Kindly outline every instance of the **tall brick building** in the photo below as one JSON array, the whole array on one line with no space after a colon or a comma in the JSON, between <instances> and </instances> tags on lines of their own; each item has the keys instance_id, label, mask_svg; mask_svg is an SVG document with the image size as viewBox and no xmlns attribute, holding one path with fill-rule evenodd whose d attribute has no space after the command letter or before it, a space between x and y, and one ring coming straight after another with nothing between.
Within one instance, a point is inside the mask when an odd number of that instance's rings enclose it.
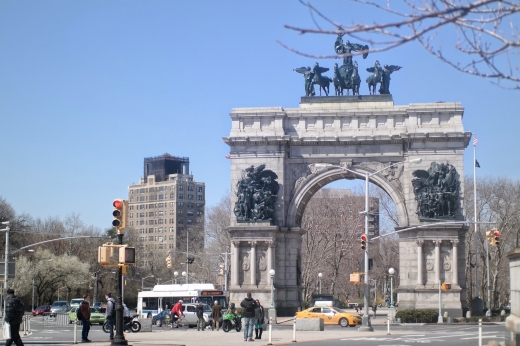
<instances>
[{"instance_id":1,"label":"tall brick building","mask_svg":"<svg viewBox=\"0 0 520 346\"><path fill-rule=\"evenodd\" d=\"M165 257L170 252L180 258L186 257L178 252L186 252L188 245L190 252L201 252L204 246L204 218L205 196L205 183L194 181L193 175L189 174L189 157L177 157L167 154L156 157L144 158L144 175L139 184L128 186L129 214L129 227L136 229L138 241L147 251L138 252L137 264L141 266L152 266L151 260L159 253ZM155 256L150 256L151 251Z\"/></svg>"}]
</instances>

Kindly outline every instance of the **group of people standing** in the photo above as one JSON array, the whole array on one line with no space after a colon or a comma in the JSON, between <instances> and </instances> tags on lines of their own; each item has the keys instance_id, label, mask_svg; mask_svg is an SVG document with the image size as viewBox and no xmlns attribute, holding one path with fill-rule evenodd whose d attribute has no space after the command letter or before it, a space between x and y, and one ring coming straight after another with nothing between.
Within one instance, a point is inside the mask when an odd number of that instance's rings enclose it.
<instances>
[{"instance_id":1,"label":"group of people standing","mask_svg":"<svg viewBox=\"0 0 520 346\"><path fill-rule=\"evenodd\" d=\"M254 300L251 295L251 293L247 293L246 298L242 301L240 305L244 310L244 341L255 341L252 337L253 333L253 325L255 330L255 339L261 339L263 331L263 326L265 318L264 308L260 303L258 299Z\"/></svg>"}]
</instances>

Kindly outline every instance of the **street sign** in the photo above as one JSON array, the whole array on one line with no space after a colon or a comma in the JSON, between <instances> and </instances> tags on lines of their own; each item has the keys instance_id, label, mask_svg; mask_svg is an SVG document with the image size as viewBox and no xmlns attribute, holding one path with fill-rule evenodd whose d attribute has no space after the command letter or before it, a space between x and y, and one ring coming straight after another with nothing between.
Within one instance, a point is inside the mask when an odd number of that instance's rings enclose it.
<instances>
[{"instance_id":1,"label":"street sign","mask_svg":"<svg viewBox=\"0 0 520 346\"><path fill-rule=\"evenodd\" d=\"M11 259L8 261L9 265L8 270L9 268L8 278L11 279L15 278L15 260L13 259ZM4 259L0 259L0 277L2 277L2 281L4 276L5 270L5 261Z\"/></svg>"}]
</instances>

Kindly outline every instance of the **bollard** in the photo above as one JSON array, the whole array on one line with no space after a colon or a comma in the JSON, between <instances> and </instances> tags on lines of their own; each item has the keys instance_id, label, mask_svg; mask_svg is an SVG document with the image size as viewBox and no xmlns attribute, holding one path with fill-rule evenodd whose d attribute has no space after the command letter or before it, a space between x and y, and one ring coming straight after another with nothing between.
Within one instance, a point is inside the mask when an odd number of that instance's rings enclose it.
<instances>
[{"instance_id":1,"label":"bollard","mask_svg":"<svg viewBox=\"0 0 520 346\"><path fill-rule=\"evenodd\" d=\"M479 346L482 346L482 319L479 319Z\"/></svg>"},{"instance_id":2,"label":"bollard","mask_svg":"<svg viewBox=\"0 0 520 346\"><path fill-rule=\"evenodd\" d=\"M269 338L267 346L268 345L272 345L272 316L269 316Z\"/></svg>"},{"instance_id":3,"label":"bollard","mask_svg":"<svg viewBox=\"0 0 520 346\"><path fill-rule=\"evenodd\" d=\"M390 335L390 318L391 317L387 316L387 335Z\"/></svg>"},{"instance_id":4,"label":"bollard","mask_svg":"<svg viewBox=\"0 0 520 346\"><path fill-rule=\"evenodd\" d=\"M294 318L293 323L293 338L292 342L297 342L296 339L296 318Z\"/></svg>"},{"instance_id":5,"label":"bollard","mask_svg":"<svg viewBox=\"0 0 520 346\"><path fill-rule=\"evenodd\" d=\"M77 344L77 324L78 323L74 322L74 334L73 343L76 344Z\"/></svg>"}]
</instances>

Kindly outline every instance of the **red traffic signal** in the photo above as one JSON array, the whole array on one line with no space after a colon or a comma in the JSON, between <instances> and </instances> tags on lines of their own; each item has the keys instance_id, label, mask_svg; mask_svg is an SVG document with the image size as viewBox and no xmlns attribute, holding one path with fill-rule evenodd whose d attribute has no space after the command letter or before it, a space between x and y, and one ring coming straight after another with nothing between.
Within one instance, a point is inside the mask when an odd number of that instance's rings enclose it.
<instances>
[{"instance_id":1,"label":"red traffic signal","mask_svg":"<svg viewBox=\"0 0 520 346\"><path fill-rule=\"evenodd\" d=\"M361 235L361 248L363 251L366 250L367 235L366 234L362 234L364 235Z\"/></svg>"},{"instance_id":2,"label":"red traffic signal","mask_svg":"<svg viewBox=\"0 0 520 346\"><path fill-rule=\"evenodd\" d=\"M117 228L119 232L123 232L124 230L127 226L127 222L128 214L127 216L128 205L128 201L121 199L115 199L113 202L113 216L114 218L112 222L112 226Z\"/></svg>"},{"instance_id":3,"label":"red traffic signal","mask_svg":"<svg viewBox=\"0 0 520 346\"><path fill-rule=\"evenodd\" d=\"M494 238L493 239L493 244L491 245L495 246L498 246L500 242L499 237L500 233L495 227L493 234Z\"/></svg>"}]
</instances>

